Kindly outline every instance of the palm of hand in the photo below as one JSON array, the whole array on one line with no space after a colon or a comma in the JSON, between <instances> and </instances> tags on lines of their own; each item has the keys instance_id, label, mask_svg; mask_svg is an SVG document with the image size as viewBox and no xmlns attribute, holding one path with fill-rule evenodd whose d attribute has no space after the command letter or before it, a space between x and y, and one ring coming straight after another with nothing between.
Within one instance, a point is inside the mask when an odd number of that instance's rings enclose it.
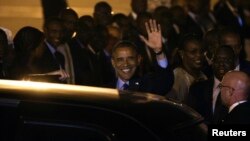
<instances>
[{"instance_id":1,"label":"palm of hand","mask_svg":"<svg viewBox=\"0 0 250 141\"><path fill-rule=\"evenodd\" d=\"M155 31L148 33L148 46L152 48L153 49L161 49L162 43L162 37L160 32L158 31Z\"/></svg>"}]
</instances>

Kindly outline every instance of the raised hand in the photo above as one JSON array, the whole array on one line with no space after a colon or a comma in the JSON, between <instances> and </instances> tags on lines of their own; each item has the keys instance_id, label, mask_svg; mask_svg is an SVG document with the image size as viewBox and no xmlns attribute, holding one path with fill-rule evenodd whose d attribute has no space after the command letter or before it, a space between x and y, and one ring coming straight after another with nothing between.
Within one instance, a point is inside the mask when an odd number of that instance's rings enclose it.
<instances>
[{"instance_id":1,"label":"raised hand","mask_svg":"<svg viewBox=\"0 0 250 141\"><path fill-rule=\"evenodd\" d=\"M156 20L150 19L149 21L145 23L146 28L148 36L148 38L147 40L144 36L140 35L141 40L148 46L153 49L155 53L157 53L161 51L162 49L162 41L161 28L160 24L158 24L157 25Z\"/></svg>"}]
</instances>

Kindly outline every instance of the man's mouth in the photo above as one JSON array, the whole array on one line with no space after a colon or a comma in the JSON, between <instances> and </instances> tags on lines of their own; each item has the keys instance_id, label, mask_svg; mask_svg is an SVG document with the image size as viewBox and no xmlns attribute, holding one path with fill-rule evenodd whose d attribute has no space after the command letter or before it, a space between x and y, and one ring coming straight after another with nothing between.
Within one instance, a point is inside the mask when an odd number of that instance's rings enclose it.
<instances>
[{"instance_id":1,"label":"man's mouth","mask_svg":"<svg viewBox=\"0 0 250 141\"><path fill-rule=\"evenodd\" d=\"M122 69L121 68L122 72L126 73L130 72L131 69L127 68L126 69Z\"/></svg>"}]
</instances>

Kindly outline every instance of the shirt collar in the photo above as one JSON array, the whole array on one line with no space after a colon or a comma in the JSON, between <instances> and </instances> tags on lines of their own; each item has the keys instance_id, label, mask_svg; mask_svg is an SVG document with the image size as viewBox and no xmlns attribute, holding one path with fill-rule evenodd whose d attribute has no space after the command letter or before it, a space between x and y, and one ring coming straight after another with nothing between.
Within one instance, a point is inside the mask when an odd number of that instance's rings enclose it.
<instances>
[{"instance_id":1,"label":"shirt collar","mask_svg":"<svg viewBox=\"0 0 250 141\"><path fill-rule=\"evenodd\" d=\"M238 64L235 68L234 70L238 70L239 72L240 68L240 64Z\"/></svg>"},{"instance_id":2,"label":"shirt collar","mask_svg":"<svg viewBox=\"0 0 250 141\"><path fill-rule=\"evenodd\" d=\"M189 11L188 14L191 18L197 22L196 18L196 14L194 14L194 13Z\"/></svg>"},{"instance_id":3,"label":"shirt collar","mask_svg":"<svg viewBox=\"0 0 250 141\"><path fill-rule=\"evenodd\" d=\"M214 84L213 89L217 89L219 84L222 82L219 80L214 76Z\"/></svg>"},{"instance_id":4,"label":"shirt collar","mask_svg":"<svg viewBox=\"0 0 250 141\"><path fill-rule=\"evenodd\" d=\"M237 106L242 103L244 103L248 101L244 100L242 101L237 102L230 106L228 113L229 113Z\"/></svg>"},{"instance_id":5,"label":"shirt collar","mask_svg":"<svg viewBox=\"0 0 250 141\"><path fill-rule=\"evenodd\" d=\"M125 83L129 85L129 81L125 82L119 78L118 79L117 83L117 87L119 90L123 89L124 82Z\"/></svg>"},{"instance_id":6,"label":"shirt collar","mask_svg":"<svg viewBox=\"0 0 250 141\"><path fill-rule=\"evenodd\" d=\"M51 53L53 54L57 51L56 50L50 43L49 44L47 40L44 41L45 43L48 47Z\"/></svg>"},{"instance_id":7,"label":"shirt collar","mask_svg":"<svg viewBox=\"0 0 250 141\"><path fill-rule=\"evenodd\" d=\"M133 11L132 10L131 14L134 20L136 20L138 15Z\"/></svg>"}]
</instances>

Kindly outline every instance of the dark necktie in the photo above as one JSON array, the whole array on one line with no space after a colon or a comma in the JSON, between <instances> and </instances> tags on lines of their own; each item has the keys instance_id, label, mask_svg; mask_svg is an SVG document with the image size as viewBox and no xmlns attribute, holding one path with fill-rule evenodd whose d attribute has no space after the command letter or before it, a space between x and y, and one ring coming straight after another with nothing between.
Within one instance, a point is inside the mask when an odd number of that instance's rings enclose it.
<instances>
[{"instance_id":1,"label":"dark necktie","mask_svg":"<svg viewBox=\"0 0 250 141\"><path fill-rule=\"evenodd\" d=\"M63 54L59 53L61 52L56 51L55 53L54 51L54 55L57 62L64 70L64 58Z\"/></svg>"},{"instance_id":2,"label":"dark necktie","mask_svg":"<svg viewBox=\"0 0 250 141\"><path fill-rule=\"evenodd\" d=\"M128 90L129 85L126 83L124 83L123 86L123 90Z\"/></svg>"},{"instance_id":3,"label":"dark necktie","mask_svg":"<svg viewBox=\"0 0 250 141\"><path fill-rule=\"evenodd\" d=\"M214 123L219 123L223 118L224 120L224 118L227 114L228 109L222 104L221 97L221 93L219 93L219 94L216 101L214 113L213 118Z\"/></svg>"}]
</instances>

